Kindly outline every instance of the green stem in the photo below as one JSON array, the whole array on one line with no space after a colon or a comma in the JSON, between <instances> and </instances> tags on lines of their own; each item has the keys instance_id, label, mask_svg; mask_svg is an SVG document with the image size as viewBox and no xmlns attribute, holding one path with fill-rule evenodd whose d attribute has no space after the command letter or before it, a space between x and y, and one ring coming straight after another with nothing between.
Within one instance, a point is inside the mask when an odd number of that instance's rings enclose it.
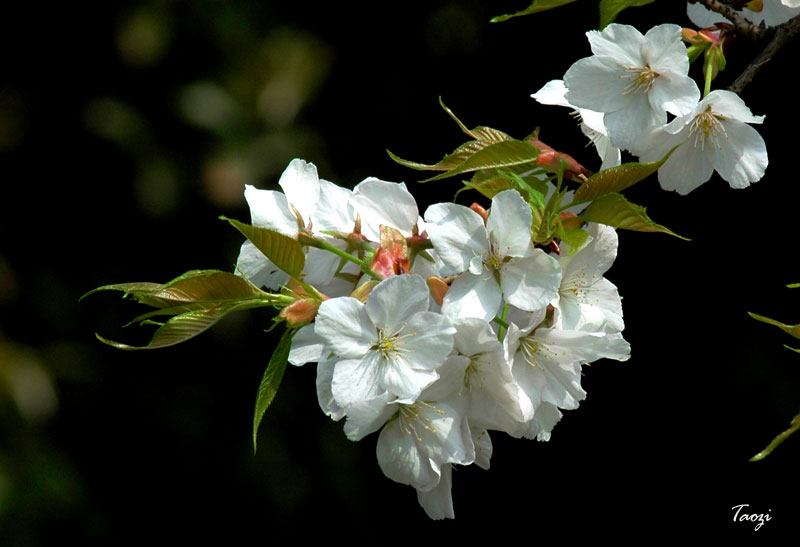
<instances>
[{"instance_id":1,"label":"green stem","mask_svg":"<svg viewBox=\"0 0 800 547\"><path fill-rule=\"evenodd\" d=\"M504 331L508 328L508 324L506 320L508 312L508 303L506 302L503 307L502 313L500 317L495 317L493 320L499 325L498 332L497 336L499 341L503 340Z\"/></svg>"},{"instance_id":2,"label":"green stem","mask_svg":"<svg viewBox=\"0 0 800 547\"><path fill-rule=\"evenodd\" d=\"M710 93L711 89L711 82L713 78L713 71L716 61L714 53L706 57L706 64L704 76L704 88L703 97L705 97Z\"/></svg>"},{"instance_id":3,"label":"green stem","mask_svg":"<svg viewBox=\"0 0 800 547\"><path fill-rule=\"evenodd\" d=\"M304 244L308 244L312 246L326 250L340 257L359 265L360 269L375 279L379 280L383 279L379 275L371 271L367 262L356 257L319 238L314 238L312 242L307 240L303 241Z\"/></svg>"},{"instance_id":4,"label":"green stem","mask_svg":"<svg viewBox=\"0 0 800 547\"><path fill-rule=\"evenodd\" d=\"M772 440L766 448L748 460L752 462L762 460L767 456L778 446L791 435L795 432L800 429L800 414L799 414L793 418L791 422L791 427L778 435Z\"/></svg>"}]
</instances>

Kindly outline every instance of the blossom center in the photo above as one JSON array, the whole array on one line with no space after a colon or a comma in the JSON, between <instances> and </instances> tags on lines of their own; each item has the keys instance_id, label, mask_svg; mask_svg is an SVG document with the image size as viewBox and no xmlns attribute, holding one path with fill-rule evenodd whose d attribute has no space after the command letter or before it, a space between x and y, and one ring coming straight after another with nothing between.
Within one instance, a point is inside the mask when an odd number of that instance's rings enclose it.
<instances>
[{"instance_id":1,"label":"blossom center","mask_svg":"<svg viewBox=\"0 0 800 547\"><path fill-rule=\"evenodd\" d=\"M399 414L400 428L410 436L413 436L417 442L423 442L422 433L426 431L436 434L436 430L433 426L430 417L426 415L426 411L432 411L444 416L444 412L431 404L424 402L419 402L409 405L400 405Z\"/></svg>"},{"instance_id":2,"label":"blossom center","mask_svg":"<svg viewBox=\"0 0 800 547\"><path fill-rule=\"evenodd\" d=\"M622 94L642 92L646 93L651 89L655 80L660 75L648 65L641 67L626 67L625 72L622 78L630 82L623 88Z\"/></svg>"},{"instance_id":3,"label":"blossom center","mask_svg":"<svg viewBox=\"0 0 800 547\"><path fill-rule=\"evenodd\" d=\"M720 136L727 138L727 134L721 121L722 117L714 113L709 106L702 112L695 117L690 126L689 133L690 138L694 138L693 146L704 150L707 140L714 148L721 149Z\"/></svg>"},{"instance_id":4,"label":"blossom center","mask_svg":"<svg viewBox=\"0 0 800 547\"><path fill-rule=\"evenodd\" d=\"M384 328L378 330L378 341L373 345L371 349L378 352L384 360L393 358L406 350L402 347L401 340L406 337L416 335L416 333L410 333L403 335L399 334L402 332L402 328L397 332L387 335Z\"/></svg>"}]
</instances>

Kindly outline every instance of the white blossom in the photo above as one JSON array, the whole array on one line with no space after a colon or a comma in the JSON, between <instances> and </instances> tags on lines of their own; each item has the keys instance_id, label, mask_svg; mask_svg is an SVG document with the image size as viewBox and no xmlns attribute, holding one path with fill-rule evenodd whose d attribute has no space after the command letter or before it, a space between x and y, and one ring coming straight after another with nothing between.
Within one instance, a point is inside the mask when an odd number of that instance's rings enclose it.
<instances>
[{"instance_id":1,"label":"white blossom","mask_svg":"<svg viewBox=\"0 0 800 547\"><path fill-rule=\"evenodd\" d=\"M594 55L580 60L573 64L563 77L567 88L566 99L571 105L604 113L604 122L611 140L619 148L635 150L642 136L667 121L667 112L678 115L688 112L701 97L695 81L688 76L689 60L681 36L681 27L670 24L655 26L644 35L633 27L614 23L609 25L602 31L588 31L587 35Z\"/></svg>"},{"instance_id":2,"label":"white blossom","mask_svg":"<svg viewBox=\"0 0 800 547\"><path fill-rule=\"evenodd\" d=\"M733 188L744 188L762 178L768 164L768 157L765 142L758 132L750 125L763 123L764 116L754 116L739 96L727 90L716 90L711 92L689 113L674 120L664 127L657 130L649 137L647 151L641 154L640 159L645 162L658 160L675 146L680 145L658 171L659 182L664 189L686 194L709 180L715 170Z\"/></svg>"},{"instance_id":3,"label":"white blossom","mask_svg":"<svg viewBox=\"0 0 800 547\"><path fill-rule=\"evenodd\" d=\"M522 309L531 311L545 307L556 295L561 275L557 261L541 250L533 247L530 234L532 219L530 207L515 190L506 190L493 197L488 220L485 226L481 217L469 208L453 203L434 204L425 213L426 228L434 247L449 272L459 274L446 294L442 307L442 312L451 317L478 317L487 321L497 314L504 300Z\"/></svg>"}]
</instances>

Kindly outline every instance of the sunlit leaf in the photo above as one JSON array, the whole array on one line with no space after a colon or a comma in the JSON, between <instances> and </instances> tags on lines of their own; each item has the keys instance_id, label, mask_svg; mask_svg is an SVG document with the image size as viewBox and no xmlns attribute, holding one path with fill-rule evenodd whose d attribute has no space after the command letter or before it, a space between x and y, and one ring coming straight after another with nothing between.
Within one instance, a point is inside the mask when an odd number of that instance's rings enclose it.
<instances>
[{"instance_id":1,"label":"sunlit leaf","mask_svg":"<svg viewBox=\"0 0 800 547\"><path fill-rule=\"evenodd\" d=\"M651 3L655 0L600 0L599 9L600 16L599 29L601 30L609 24L614 22L621 11L630 7L637 7L646 5Z\"/></svg>"},{"instance_id":2,"label":"sunlit leaf","mask_svg":"<svg viewBox=\"0 0 800 547\"><path fill-rule=\"evenodd\" d=\"M576 0L534 0L529 7L515 13L497 16L492 18L490 22L502 22L515 17L533 14L551 9L574 2Z\"/></svg>"},{"instance_id":3,"label":"sunlit leaf","mask_svg":"<svg viewBox=\"0 0 800 547\"><path fill-rule=\"evenodd\" d=\"M472 129L468 129L454 113L440 99L440 104L445 111L459 126L463 132L474 139L461 145L454 151L435 164L427 164L406 160L399 157L387 150L387 152L392 160L406 167L418 170L425 170L448 171L456 168L462 164L474 154L492 144L508 140L512 140L510 136L499 130L483 126Z\"/></svg>"},{"instance_id":4,"label":"sunlit leaf","mask_svg":"<svg viewBox=\"0 0 800 547\"><path fill-rule=\"evenodd\" d=\"M773 319L750 312L748 312L751 317L761 322L769 324L777 327L789 334L795 338L800 339L800 325L789 325L785 324Z\"/></svg>"},{"instance_id":5,"label":"sunlit leaf","mask_svg":"<svg viewBox=\"0 0 800 547\"><path fill-rule=\"evenodd\" d=\"M438 180L484 169L493 169L530 163L535 162L538 155L538 149L525 141L509 140L489 145L473 154L457 167L439 175L422 181L426 182Z\"/></svg>"},{"instance_id":6,"label":"sunlit leaf","mask_svg":"<svg viewBox=\"0 0 800 547\"><path fill-rule=\"evenodd\" d=\"M291 347L292 340L297 330L292 329L288 329L282 335L270 359L258 389L255 407L253 426L253 439L254 451L257 451L257 435L258 429L266 411L272 402L277 392L286 368Z\"/></svg>"},{"instance_id":7,"label":"sunlit leaf","mask_svg":"<svg viewBox=\"0 0 800 547\"><path fill-rule=\"evenodd\" d=\"M300 276L304 266L305 258L301 244L295 239L275 231L246 224L236 220L222 217L238 230L280 269L289 275L296 278Z\"/></svg>"},{"instance_id":8,"label":"sunlit leaf","mask_svg":"<svg viewBox=\"0 0 800 547\"><path fill-rule=\"evenodd\" d=\"M674 150L674 147L659 162L645 163L632 162L609 168L594 174L576 189L574 195L574 201L579 202L589 201L601 195L614 192L621 192L636 183L641 181L657 171L670 156Z\"/></svg>"},{"instance_id":9,"label":"sunlit leaf","mask_svg":"<svg viewBox=\"0 0 800 547\"><path fill-rule=\"evenodd\" d=\"M98 334L97 338L101 341L116 348L124 350L131 350L154 349L172 346L190 339L200 334L214 325L231 312L270 305L270 302L263 301L256 301L233 303L223 303L203 309L199 309L182 313L171 318L162 324L151 321L145 321L144 323L161 325L148 344L144 346L134 346L105 339Z\"/></svg>"},{"instance_id":10,"label":"sunlit leaf","mask_svg":"<svg viewBox=\"0 0 800 547\"><path fill-rule=\"evenodd\" d=\"M761 460L767 456L785 440L794 433L800 429L800 413L792 419L790 427L775 437L766 448L751 458L749 461L753 462Z\"/></svg>"},{"instance_id":11,"label":"sunlit leaf","mask_svg":"<svg viewBox=\"0 0 800 547\"><path fill-rule=\"evenodd\" d=\"M101 291L114 290L123 292L125 297L131 297L140 303L157 308L135 318L131 323L154 324L160 326L146 346L135 346L108 340L97 334L98 339L114 347L127 350L160 348L174 345L194 337L212 326L226 315L234 311L274 305L282 297L265 292L251 284L245 279L232 273L215 270L192 270L165 284L151 283L123 283L104 286L92 291L85 296ZM163 324L150 319L157 316L173 316Z\"/></svg>"},{"instance_id":12,"label":"sunlit leaf","mask_svg":"<svg viewBox=\"0 0 800 547\"><path fill-rule=\"evenodd\" d=\"M125 297L130 297L143 304L158 308L174 308L179 307L184 311L206 307L207 303L237 302L243 299L268 295L249 283L246 279L228 272L216 270L191 270L165 284L145 282L122 283L103 286L86 293L82 298L101 291L115 290L123 292Z\"/></svg>"},{"instance_id":13,"label":"sunlit leaf","mask_svg":"<svg viewBox=\"0 0 800 547\"><path fill-rule=\"evenodd\" d=\"M660 232L675 236L686 240L687 238L678 235L667 228L654 222L647 216L645 208L630 202L620 194L610 193L601 196L594 200L578 218L585 221L594 222L624 229L645 232Z\"/></svg>"}]
</instances>

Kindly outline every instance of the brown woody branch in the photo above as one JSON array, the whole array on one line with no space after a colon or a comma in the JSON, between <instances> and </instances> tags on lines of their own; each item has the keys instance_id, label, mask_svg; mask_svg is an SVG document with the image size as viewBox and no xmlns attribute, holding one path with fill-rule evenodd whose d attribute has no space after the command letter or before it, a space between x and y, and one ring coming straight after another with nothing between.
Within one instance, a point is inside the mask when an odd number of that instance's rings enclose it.
<instances>
[{"instance_id":1,"label":"brown woody branch","mask_svg":"<svg viewBox=\"0 0 800 547\"><path fill-rule=\"evenodd\" d=\"M795 37L800 29L800 15L796 16L790 20L778 26L769 28L758 26L744 18L735 5L728 0L696 0L707 8L722 15L732 22L737 33L746 36L755 42L761 44L765 44L762 50L728 88L732 92L740 93L752 81L757 73L790 41Z\"/></svg>"}]
</instances>

